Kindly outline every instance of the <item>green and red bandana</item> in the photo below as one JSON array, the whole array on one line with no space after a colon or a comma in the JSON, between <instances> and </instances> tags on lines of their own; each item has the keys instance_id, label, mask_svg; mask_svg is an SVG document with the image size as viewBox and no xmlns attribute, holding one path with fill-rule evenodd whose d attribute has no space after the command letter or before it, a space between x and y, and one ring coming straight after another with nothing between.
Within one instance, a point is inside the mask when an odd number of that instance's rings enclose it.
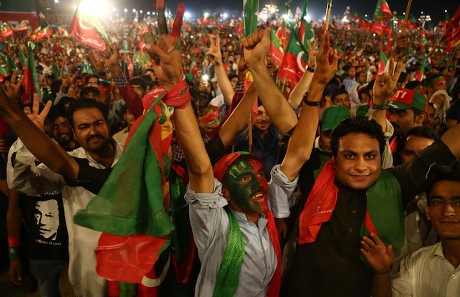
<instances>
[{"instance_id":1,"label":"green and red bandana","mask_svg":"<svg viewBox=\"0 0 460 297\"><path fill-rule=\"evenodd\" d=\"M279 296L281 270L280 272L281 264L281 252L278 234L273 215L271 211L267 210L264 215L268 221L267 228L271 242L274 248L277 260L277 266L273 277L270 283L268 293L268 297L272 297ZM234 274L236 269L232 269L223 262L238 262L232 258L238 258L240 259L244 257L244 249L238 252L229 249L230 245L227 245L218 274L216 282L216 286L219 284L228 284L233 279L239 279L239 276L232 275L232 271ZM240 157L245 156L252 157L248 152L236 152L227 155L222 158L215 164L213 169L215 178L221 182L226 172ZM238 236L240 243L233 246L239 246L244 245L243 238ZM215 288L214 295L219 293L215 290L220 288ZM239 229L234 232L241 232ZM221 271L221 269L225 269L225 271ZM227 257L226 255L233 255ZM239 275L239 270L237 270L237 271ZM230 215L229 218L231 220Z\"/></svg>"}]
</instances>

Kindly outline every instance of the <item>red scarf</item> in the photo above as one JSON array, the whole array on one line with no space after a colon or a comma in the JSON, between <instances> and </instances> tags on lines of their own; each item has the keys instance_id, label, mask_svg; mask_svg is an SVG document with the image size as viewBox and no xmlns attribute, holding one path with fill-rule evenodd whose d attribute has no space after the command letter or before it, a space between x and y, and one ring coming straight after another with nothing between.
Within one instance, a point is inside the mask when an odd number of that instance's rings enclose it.
<instances>
[{"instance_id":1,"label":"red scarf","mask_svg":"<svg viewBox=\"0 0 460 297\"><path fill-rule=\"evenodd\" d=\"M297 239L300 244L315 242L316 238L323 223L328 222L331 217L336 205L338 193L338 189L334 182L335 178L335 172L333 160L330 158L324 166L319 175L307 199L307 201L299 217L299 235ZM377 230L367 209L366 212L364 221L364 225L369 233L377 234Z\"/></svg>"}]
</instances>

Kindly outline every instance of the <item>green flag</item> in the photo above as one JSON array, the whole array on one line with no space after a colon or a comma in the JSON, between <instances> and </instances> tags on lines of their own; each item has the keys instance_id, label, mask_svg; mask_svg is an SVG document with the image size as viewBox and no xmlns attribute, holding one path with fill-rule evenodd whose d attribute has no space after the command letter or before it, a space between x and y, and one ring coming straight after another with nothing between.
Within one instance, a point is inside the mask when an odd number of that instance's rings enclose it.
<instances>
[{"instance_id":1,"label":"green flag","mask_svg":"<svg viewBox=\"0 0 460 297\"><path fill-rule=\"evenodd\" d=\"M259 5L258 0L243 0L244 20L244 36L248 36L257 29L258 17L258 13Z\"/></svg>"}]
</instances>

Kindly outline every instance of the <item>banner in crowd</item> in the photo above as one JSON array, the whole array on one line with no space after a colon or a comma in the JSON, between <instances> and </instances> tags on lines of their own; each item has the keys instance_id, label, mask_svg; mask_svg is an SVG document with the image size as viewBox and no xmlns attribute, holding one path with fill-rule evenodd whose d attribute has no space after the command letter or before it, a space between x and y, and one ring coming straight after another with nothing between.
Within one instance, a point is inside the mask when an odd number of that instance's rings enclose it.
<instances>
[{"instance_id":1,"label":"banner in crowd","mask_svg":"<svg viewBox=\"0 0 460 297\"><path fill-rule=\"evenodd\" d=\"M21 1L1 1L0 16L0 26L4 23L8 23L14 31L22 22L25 22L33 28L37 27L39 25L36 10L37 12L37 8L34 0L23 0Z\"/></svg>"}]
</instances>

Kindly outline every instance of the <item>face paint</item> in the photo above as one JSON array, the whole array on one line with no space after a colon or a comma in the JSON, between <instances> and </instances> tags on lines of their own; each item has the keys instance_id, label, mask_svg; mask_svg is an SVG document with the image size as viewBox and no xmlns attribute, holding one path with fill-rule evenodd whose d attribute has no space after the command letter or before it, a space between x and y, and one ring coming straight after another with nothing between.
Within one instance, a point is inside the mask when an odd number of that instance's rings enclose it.
<instances>
[{"instance_id":1,"label":"face paint","mask_svg":"<svg viewBox=\"0 0 460 297\"><path fill-rule=\"evenodd\" d=\"M243 159L236 161L229 169L224 176L223 183L230 193L232 202L236 203L237 208L247 214L259 213L267 210L268 206L267 203L268 187L263 168L260 162L243 158Z\"/></svg>"}]
</instances>

